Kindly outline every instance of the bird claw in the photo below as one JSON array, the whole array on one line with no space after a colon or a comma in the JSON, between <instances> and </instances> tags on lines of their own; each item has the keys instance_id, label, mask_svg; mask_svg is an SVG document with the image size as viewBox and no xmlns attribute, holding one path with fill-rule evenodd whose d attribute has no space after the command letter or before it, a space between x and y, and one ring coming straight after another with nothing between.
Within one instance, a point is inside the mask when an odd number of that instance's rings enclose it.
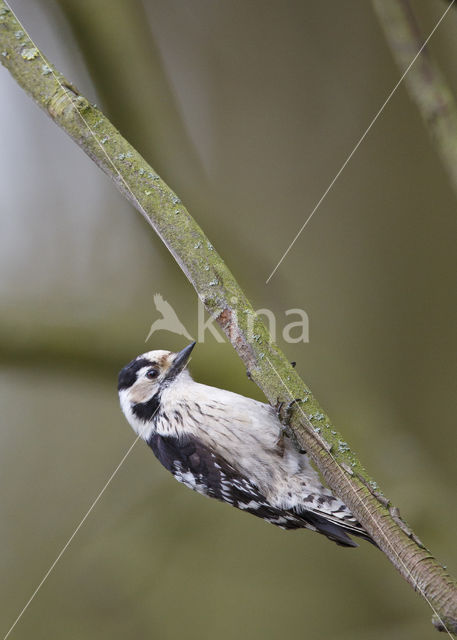
<instances>
[{"instance_id":1,"label":"bird claw","mask_svg":"<svg viewBox=\"0 0 457 640\"><path fill-rule=\"evenodd\" d=\"M275 406L277 416L281 426L281 433L280 440L283 444L285 437L291 438L299 452L305 454L306 452L300 445L294 432L290 427L290 423L293 407L300 402L302 402L302 399L298 398L287 403L278 400Z\"/></svg>"},{"instance_id":2,"label":"bird claw","mask_svg":"<svg viewBox=\"0 0 457 640\"><path fill-rule=\"evenodd\" d=\"M295 404L298 404L302 399L298 398L287 403L287 404L283 401L278 400L275 406L276 413L279 420L286 428L289 426L292 414L292 410Z\"/></svg>"}]
</instances>

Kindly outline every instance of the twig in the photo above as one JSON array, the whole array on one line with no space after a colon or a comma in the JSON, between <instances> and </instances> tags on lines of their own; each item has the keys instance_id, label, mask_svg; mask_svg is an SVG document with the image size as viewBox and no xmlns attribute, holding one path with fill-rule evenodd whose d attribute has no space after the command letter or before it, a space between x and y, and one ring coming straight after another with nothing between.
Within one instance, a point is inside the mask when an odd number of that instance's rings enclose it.
<instances>
[{"instance_id":1,"label":"twig","mask_svg":"<svg viewBox=\"0 0 457 640\"><path fill-rule=\"evenodd\" d=\"M294 409L290 426L301 448L308 451L330 487L348 506L404 578L427 600L444 630L457 631L457 584L427 550L418 545L409 528L398 525L398 514L386 508L387 503L354 454L335 429L315 398L284 355L270 339L267 329L255 314L251 305L222 259L176 195L94 105L90 104L42 55L4 1L0 0L0 59L16 80L33 99L94 161L114 182L118 188L154 228L193 285L209 313L215 317L246 366L250 376L262 390L271 404L296 398L307 399Z\"/></svg>"},{"instance_id":2,"label":"twig","mask_svg":"<svg viewBox=\"0 0 457 640\"><path fill-rule=\"evenodd\" d=\"M406 87L411 98L417 106L434 145L449 176L454 191L457 196L457 107L453 96L439 68L433 59L427 46L405 78ZM410 0L373 0L373 5L397 65L402 73L424 42L425 38L422 34L412 8Z\"/></svg>"}]
</instances>

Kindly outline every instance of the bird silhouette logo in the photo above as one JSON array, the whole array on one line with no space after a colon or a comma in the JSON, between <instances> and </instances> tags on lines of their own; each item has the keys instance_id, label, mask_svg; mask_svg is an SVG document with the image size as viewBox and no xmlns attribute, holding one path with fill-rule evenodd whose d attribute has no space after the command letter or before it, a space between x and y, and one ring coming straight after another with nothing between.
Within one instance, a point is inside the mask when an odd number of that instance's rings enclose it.
<instances>
[{"instance_id":1,"label":"bird silhouette logo","mask_svg":"<svg viewBox=\"0 0 457 640\"><path fill-rule=\"evenodd\" d=\"M145 341L146 343L153 333L159 330L166 330L185 337L192 342L192 338L187 330L178 317L172 306L163 298L161 294L157 293L153 297L154 302L156 309L162 316L154 321L151 326Z\"/></svg>"}]
</instances>

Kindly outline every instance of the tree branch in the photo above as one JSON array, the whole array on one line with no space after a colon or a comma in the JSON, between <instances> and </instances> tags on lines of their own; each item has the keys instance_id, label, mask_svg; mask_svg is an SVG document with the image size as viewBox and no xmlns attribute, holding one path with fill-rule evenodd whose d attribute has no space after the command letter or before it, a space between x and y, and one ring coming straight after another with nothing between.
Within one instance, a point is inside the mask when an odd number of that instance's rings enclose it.
<instances>
[{"instance_id":1,"label":"tree branch","mask_svg":"<svg viewBox=\"0 0 457 640\"><path fill-rule=\"evenodd\" d=\"M262 390L271 404L302 397L302 402L294 408L290 428L299 445L308 452L330 487L347 505L400 573L430 604L437 616L437 626L450 631L457 631L457 584L423 546L370 478L350 448L333 426L315 398L279 349L271 340L266 328L257 316L248 300L222 259L176 195L95 106L90 104L41 54L4 1L0 0L0 59L19 84L33 99L94 161L113 181L117 187L153 227L180 266L209 312L215 317L245 365L250 376Z\"/></svg>"},{"instance_id":2,"label":"tree branch","mask_svg":"<svg viewBox=\"0 0 457 640\"><path fill-rule=\"evenodd\" d=\"M457 107L453 96L439 68L434 61L427 46L406 75L405 81L408 92L418 109L434 145L448 174L455 193L457 194ZM425 41L413 11L410 0L373 0L373 5L392 53L402 74L406 69Z\"/></svg>"}]
</instances>

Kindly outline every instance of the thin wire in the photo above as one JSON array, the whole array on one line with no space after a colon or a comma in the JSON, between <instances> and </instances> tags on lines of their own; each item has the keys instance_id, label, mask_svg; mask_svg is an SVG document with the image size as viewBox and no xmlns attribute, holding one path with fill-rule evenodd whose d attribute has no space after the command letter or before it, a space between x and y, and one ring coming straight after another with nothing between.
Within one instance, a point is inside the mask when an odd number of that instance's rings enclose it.
<instances>
[{"instance_id":1,"label":"thin wire","mask_svg":"<svg viewBox=\"0 0 457 640\"><path fill-rule=\"evenodd\" d=\"M2 640L6 640L10 635L34 599L53 570L92 511L120 469L138 441L147 430L149 423L146 423L144 429L137 436L124 455L95 499L59 553L56 558L48 569L21 611ZM159 408L157 406L150 420L154 418ZM189 366L187 362L186 367Z\"/></svg>"},{"instance_id":2,"label":"thin wire","mask_svg":"<svg viewBox=\"0 0 457 640\"><path fill-rule=\"evenodd\" d=\"M409 71L426 46L444 18L455 2L455 0L452 1L436 24L430 34L424 42L390 93L351 152L348 156L335 176L311 212L306 220L297 233L264 284L268 284L275 273L296 242L299 237L334 185L343 171L346 167L373 126L395 93Z\"/></svg>"},{"instance_id":3,"label":"thin wire","mask_svg":"<svg viewBox=\"0 0 457 640\"><path fill-rule=\"evenodd\" d=\"M419 592L428 604L451 639L453 637L439 614L423 590L419 586L416 578L412 574L384 532L371 515L365 504L355 489L350 484L349 486L362 506L367 512L377 529L384 538L403 567L413 582L413 588L419 591ZM283 385L289 395L290 399L294 397L287 385L278 372L268 357L266 358L271 367ZM346 478L346 474L337 460L329 450L328 453L337 467L343 477ZM296 405L306 420L309 419L303 410L300 405Z\"/></svg>"},{"instance_id":4,"label":"thin wire","mask_svg":"<svg viewBox=\"0 0 457 640\"><path fill-rule=\"evenodd\" d=\"M2 640L6 640L10 635L28 608L43 585L53 570L92 511L114 478L139 439L141 435L138 435L112 473L100 492L92 503L90 507L73 532L37 586L29 599Z\"/></svg>"}]
</instances>

